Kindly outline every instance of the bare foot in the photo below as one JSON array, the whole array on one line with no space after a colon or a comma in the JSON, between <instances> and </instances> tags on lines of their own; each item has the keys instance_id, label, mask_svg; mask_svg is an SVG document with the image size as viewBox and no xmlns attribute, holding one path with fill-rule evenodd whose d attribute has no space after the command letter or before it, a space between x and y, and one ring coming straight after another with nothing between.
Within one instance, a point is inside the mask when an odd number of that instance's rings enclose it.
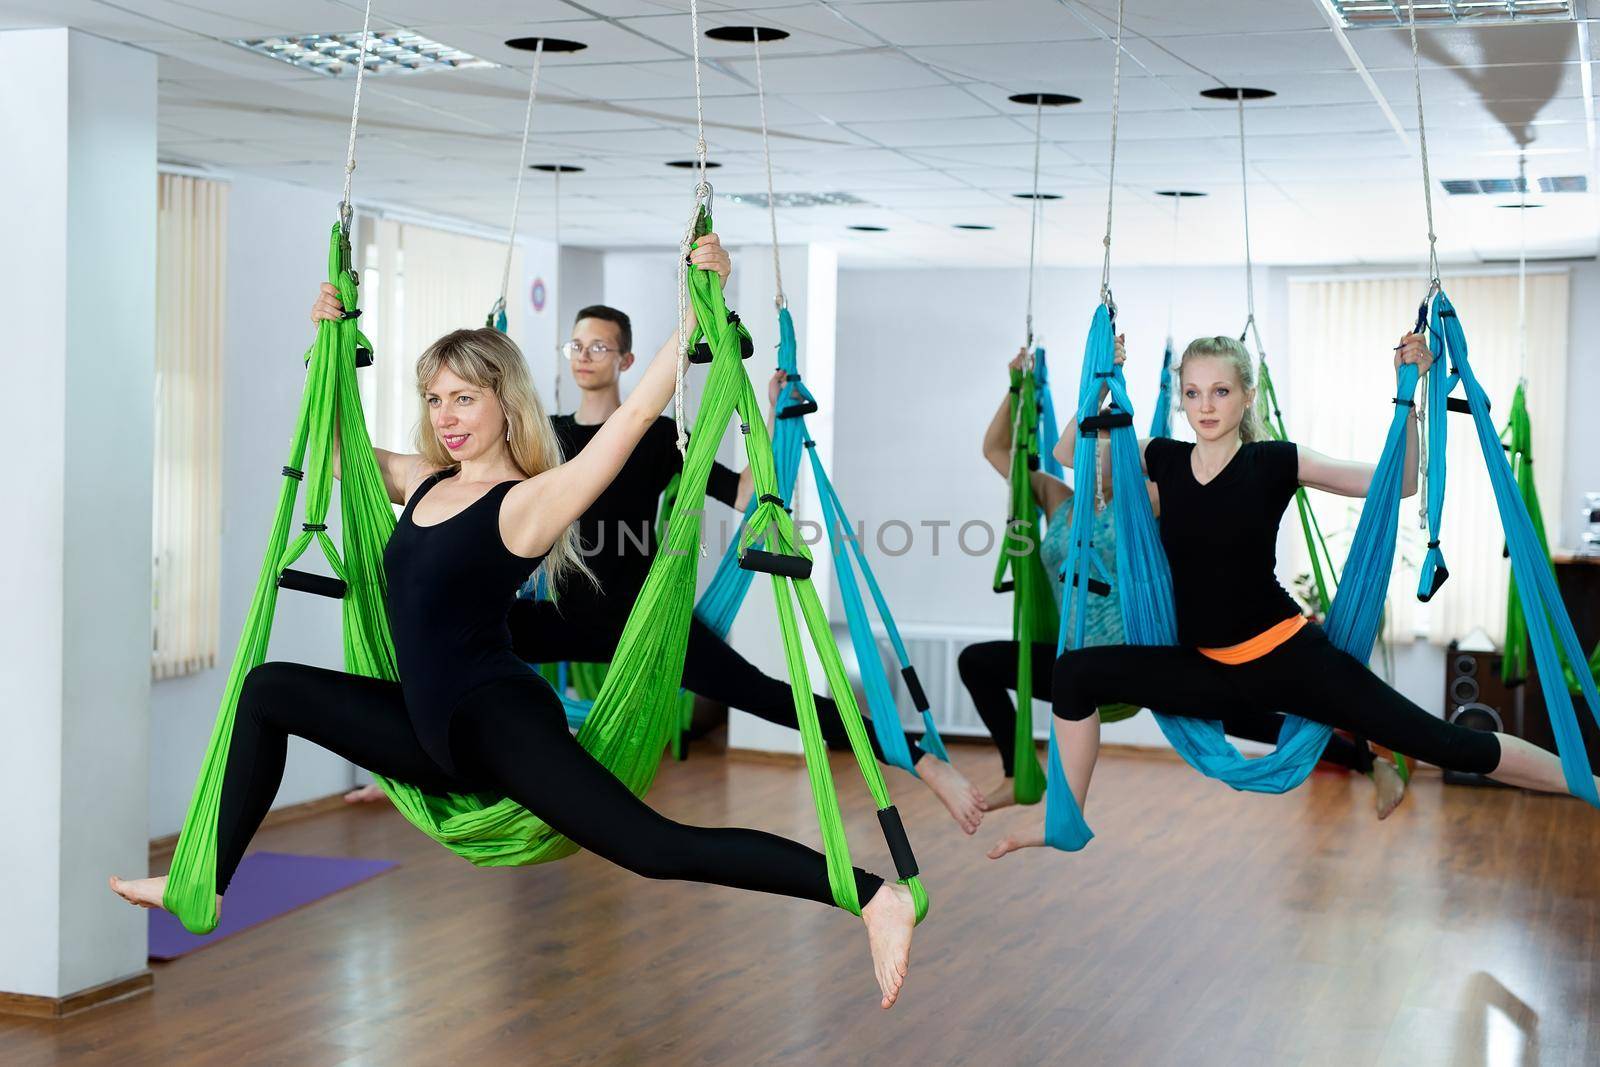
<instances>
[{"instance_id":1,"label":"bare foot","mask_svg":"<svg viewBox=\"0 0 1600 1067\"><path fill-rule=\"evenodd\" d=\"M966 834L973 835L982 821L985 798L955 767L931 756L926 756L917 764L917 772L922 781L939 799Z\"/></svg>"},{"instance_id":2,"label":"bare foot","mask_svg":"<svg viewBox=\"0 0 1600 1067\"><path fill-rule=\"evenodd\" d=\"M1379 759L1374 762L1372 776L1375 788L1375 803L1378 820L1386 819L1398 806L1404 798L1406 790L1406 782L1401 777L1395 765L1387 760Z\"/></svg>"},{"instance_id":3,"label":"bare foot","mask_svg":"<svg viewBox=\"0 0 1600 1067\"><path fill-rule=\"evenodd\" d=\"M1045 843L1042 819L1034 819L1031 829L1015 831L1004 836L991 847L987 854L989 859L999 859L1011 852L1025 848L1043 847Z\"/></svg>"},{"instance_id":4,"label":"bare foot","mask_svg":"<svg viewBox=\"0 0 1600 1067\"><path fill-rule=\"evenodd\" d=\"M915 906L909 888L886 881L861 911L867 930L875 975L882 992L881 1008L887 1010L896 1002L908 971L910 945L915 924Z\"/></svg>"},{"instance_id":5,"label":"bare foot","mask_svg":"<svg viewBox=\"0 0 1600 1067\"><path fill-rule=\"evenodd\" d=\"M985 797L985 811L995 811L1015 804L1015 793L1014 778L1007 777L992 791Z\"/></svg>"},{"instance_id":6,"label":"bare foot","mask_svg":"<svg viewBox=\"0 0 1600 1067\"><path fill-rule=\"evenodd\" d=\"M168 877L166 875L134 880L125 880L112 875L108 881L112 891L133 905L147 909L164 909L163 899ZM218 918L221 912L222 898L220 894L216 898Z\"/></svg>"},{"instance_id":7,"label":"bare foot","mask_svg":"<svg viewBox=\"0 0 1600 1067\"><path fill-rule=\"evenodd\" d=\"M386 795L380 787L375 784L368 784L356 788L346 793L343 798L348 803L370 803L386 799Z\"/></svg>"}]
</instances>

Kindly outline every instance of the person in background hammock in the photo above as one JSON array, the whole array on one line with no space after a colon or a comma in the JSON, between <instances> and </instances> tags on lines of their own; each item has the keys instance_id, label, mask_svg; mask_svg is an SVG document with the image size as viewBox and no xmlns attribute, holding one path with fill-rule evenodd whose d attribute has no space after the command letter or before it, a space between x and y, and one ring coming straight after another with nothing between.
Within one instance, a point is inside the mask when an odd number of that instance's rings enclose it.
<instances>
[{"instance_id":1,"label":"person in background hammock","mask_svg":"<svg viewBox=\"0 0 1600 1067\"><path fill-rule=\"evenodd\" d=\"M644 583L657 548L655 521L661 494L683 467L672 418L657 418L614 480L579 519L576 528L585 559L597 580L558 584L556 600L518 599L508 618L515 652L531 662L605 662L612 659L628 615ZM578 311L570 340L562 346L582 394L577 412L550 419L564 456L576 456L622 406L620 379L633 363L631 319L618 309L596 304ZM718 703L745 710L769 722L798 730L792 686L760 671L695 616L690 623L681 687ZM920 781L932 791L967 835L974 834L982 818L982 795L956 768L938 759L929 759L913 741L909 749ZM753 476L714 463L706 494L742 513L752 490ZM816 694L818 721L831 748L848 749L848 738L833 700ZM780 369L769 382L769 432L771 412L786 378ZM384 795L373 785L348 793L350 800L377 800ZM870 719L862 717L876 757L886 762Z\"/></svg>"},{"instance_id":2,"label":"person in background hammock","mask_svg":"<svg viewBox=\"0 0 1600 1067\"><path fill-rule=\"evenodd\" d=\"M1292 442L1270 440L1255 410L1254 364L1242 344L1230 337L1205 337L1189 344L1178 367L1182 408L1198 440L1193 444L1158 438L1140 440L1141 463L1160 517L1160 539L1171 567L1179 643L1173 646L1110 645L1067 651L1053 665L1052 696L1062 767L1081 810L1100 748L1098 706L1119 700L1187 717L1219 720L1241 710L1256 714L1284 711L1346 731L1446 769L1487 775L1507 785L1548 792L1567 792L1559 758L1513 735L1477 731L1442 721L1383 683L1365 664L1335 647L1317 624L1309 621L1275 578L1275 549L1280 518L1301 485L1353 498L1367 496L1375 465L1329 458ZM1417 492L1419 450L1414 409L1406 423L1403 496ZM1433 359L1422 335L1406 334L1394 351L1395 367L1412 362L1425 374ZM989 852L990 859L1044 843L1042 816L1035 827L1003 837ZM1062 436L1056 457L1070 467L1077 437L1075 421ZM1347 403L1350 398L1333 395L1322 403Z\"/></svg>"},{"instance_id":3,"label":"person in background hammock","mask_svg":"<svg viewBox=\"0 0 1600 1067\"><path fill-rule=\"evenodd\" d=\"M673 393L679 338L664 343L631 395L585 447L565 462L519 350L506 336L487 328L454 331L430 345L417 362L417 384L429 417L417 428L418 455L375 450L389 498L406 507L385 549L386 605L400 679L394 682L292 663L263 663L247 675L238 703L218 812L217 906L282 781L288 736L300 736L378 774L436 793L487 793L509 797L583 848L645 877L699 881L833 904L824 855L799 843L751 829L690 827L665 818L643 802L577 743L568 730L562 703L546 681L514 653L505 618L517 589L541 565L552 581L585 578L572 526L610 484ZM894 1004L905 978L915 917L910 890L857 869L854 875L884 1009ZM167 878L112 879L111 889L139 907L161 907ZM689 260L694 268L729 275L730 260L715 234L699 238ZM312 313L313 321L344 317L337 291L326 285Z\"/></svg>"},{"instance_id":4,"label":"person in background hammock","mask_svg":"<svg viewBox=\"0 0 1600 1067\"><path fill-rule=\"evenodd\" d=\"M1018 645L1009 640L980 642L965 647L958 657L958 672L1002 756L1004 779L986 798L989 811L1013 804L1014 738L1017 711L1010 694L1017 686ZM1097 501L1091 542L1110 576L1111 594L1086 597L1085 646L1090 647L1124 643L1116 568L1116 530L1110 503L1113 493L1108 447L1096 450L1099 463L1097 481L1104 498ZM1049 520L1039 548L1058 611L1062 611L1066 584L1060 578L1070 539L1073 487L1045 470L1033 470L1030 476L1034 498ZM1324 751L1323 761L1374 776L1378 818L1386 818L1404 797L1405 783L1391 761L1374 759L1368 749L1334 733ZM1227 734L1268 744L1276 743L1283 717L1280 713L1242 707L1227 708L1222 719ZM1008 397L1003 400L984 436L984 457L1005 478L1009 478L1012 431ZM1050 694L1056 654L1054 642L1035 642L1032 657L1034 693L1042 700ZM1025 348L1009 363L1012 370L1032 372L1032 358ZM1128 704L1114 704L1100 709L1101 714L1128 715ZM1116 338L1116 361L1125 361L1124 340ZM1146 483L1154 507L1157 499L1153 484ZM1100 431L1101 441L1109 440L1109 431Z\"/></svg>"}]
</instances>

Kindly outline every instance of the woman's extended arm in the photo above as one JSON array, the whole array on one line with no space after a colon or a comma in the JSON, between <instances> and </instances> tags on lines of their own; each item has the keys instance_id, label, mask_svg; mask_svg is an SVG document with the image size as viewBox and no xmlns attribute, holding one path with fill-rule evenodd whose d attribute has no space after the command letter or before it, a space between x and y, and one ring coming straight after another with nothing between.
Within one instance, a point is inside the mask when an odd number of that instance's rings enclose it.
<instances>
[{"instance_id":1,"label":"woman's extended arm","mask_svg":"<svg viewBox=\"0 0 1600 1067\"><path fill-rule=\"evenodd\" d=\"M615 413L609 416L591 441L573 458L511 488L502 506L504 525L515 532L506 545L517 554L531 557L544 553L570 524L578 519L610 484L673 394L680 341L676 332L656 353L640 381ZM725 283L732 266L715 233L699 238L690 259L696 269L717 271Z\"/></svg>"}]
</instances>

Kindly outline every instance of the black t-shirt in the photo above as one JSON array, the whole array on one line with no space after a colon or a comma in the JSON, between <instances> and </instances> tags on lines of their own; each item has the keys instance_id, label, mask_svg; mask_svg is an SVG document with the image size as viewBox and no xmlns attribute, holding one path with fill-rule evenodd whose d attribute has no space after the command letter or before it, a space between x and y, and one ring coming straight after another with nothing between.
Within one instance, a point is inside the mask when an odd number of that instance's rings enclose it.
<instances>
[{"instance_id":1,"label":"black t-shirt","mask_svg":"<svg viewBox=\"0 0 1600 1067\"><path fill-rule=\"evenodd\" d=\"M647 575L657 547L654 525L663 491L682 467L673 420L662 415L650 426L613 481L579 519L576 529L584 559L600 583L597 591L582 577L567 581L558 598L562 616L572 619L606 618L620 625L630 610ZM594 438L601 425L578 424L573 415L559 415L550 419L565 460L574 456ZM738 491L738 474L720 463L713 463L706 494L733 507Z\"/></svg>"},{"instance_id":2,"label":"black t-shirt","mask_svg":"<svg viewBox=\"0 0 1600 1067\"><path fill-rule=\"evenodd\" d=\"M1160 537L1171 567L1180 644L1218 649L1240 643L1303 611L1277 580L1275 553L1279 522L1298 486L1298 449L1292 442L1263 441L1244 444L1212 482L1200 485L1190 464L1194 444L1155 437L1146 444L1145 463L1150 479L1158 486L1160 498Z\"/></svg>"}]
</instances>

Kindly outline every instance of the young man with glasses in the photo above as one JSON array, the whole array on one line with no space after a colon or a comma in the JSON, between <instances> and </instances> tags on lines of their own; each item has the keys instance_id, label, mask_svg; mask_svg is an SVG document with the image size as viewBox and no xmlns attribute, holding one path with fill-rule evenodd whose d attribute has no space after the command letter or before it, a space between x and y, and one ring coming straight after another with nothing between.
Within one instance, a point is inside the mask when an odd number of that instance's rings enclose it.
<instances>
[{"instance_id":1,"label":"young man with glasses","mask_svg":"<svg viewBox=\"0 0 1600 1067\"><path fill-rule=\"evenodd\" d=\"M579 520L578 531L584 559L599 580L598 590L586 581L572 581L559 591L559 607L550 601L517 600L508 619L516 652L529 661L601 662L611 660L628 614L643 584L656 551L655 519L661 494L682 467L673 420L663 415L646 433L616 478ZM596 304L578 311L571 338L561 346L582 394L576 413L551 417L565 456L577 454L621 404L620 377L633 363L631 322L625 312ZM786 727L798 728L790 685L762 673L695 617L691 622L681 684L688 691ZM913 744L919 777L935 793L966 833L974 833L982 817L981 794L952 765L928 758ZM706 495L742 513L752 491L754 477L748 468L740 475L719 463L713 465ZM849 744L833 701L820 695L815 698L825 737L833 747ZM785 380L779 370L768 384L769 413ZM867 729L880 762L883 755L868 719Z\"/></svg>"}]
</instances>

